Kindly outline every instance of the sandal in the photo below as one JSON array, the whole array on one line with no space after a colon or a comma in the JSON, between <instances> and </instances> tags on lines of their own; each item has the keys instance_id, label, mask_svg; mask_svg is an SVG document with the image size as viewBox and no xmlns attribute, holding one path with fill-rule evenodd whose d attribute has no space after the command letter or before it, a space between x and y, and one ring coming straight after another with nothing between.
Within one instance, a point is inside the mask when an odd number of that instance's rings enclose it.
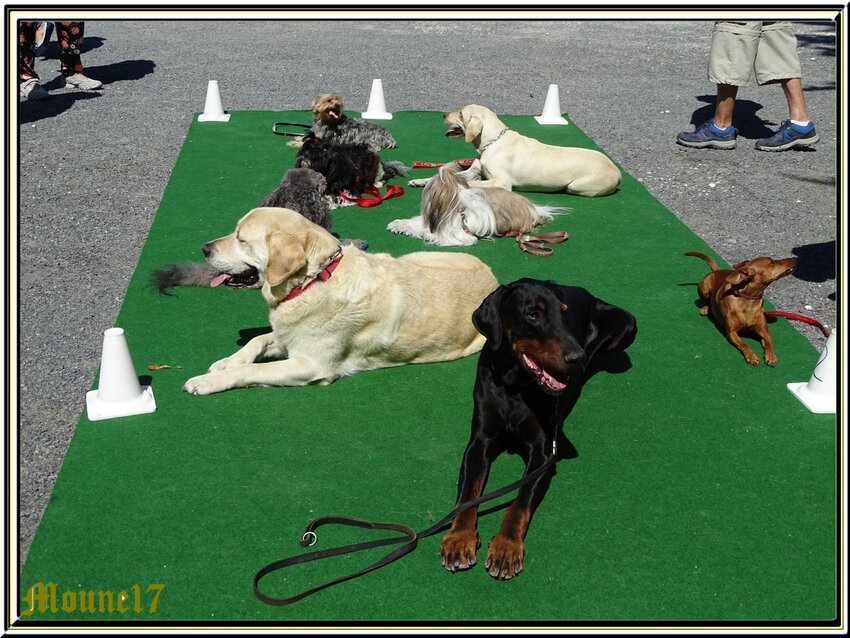
<instances>
[{"instance_id":1,"label":"sandal","mask_svg":"<svg viewBox=\"0 0 850 638\"><path fill-rule=\"evenodd\" d=\"M19 87L20 96L28 100L43 100L49 98L49 93L41 86L38 78L29 78L31 79L22 80Z\"/></svg>"}]
</instances>

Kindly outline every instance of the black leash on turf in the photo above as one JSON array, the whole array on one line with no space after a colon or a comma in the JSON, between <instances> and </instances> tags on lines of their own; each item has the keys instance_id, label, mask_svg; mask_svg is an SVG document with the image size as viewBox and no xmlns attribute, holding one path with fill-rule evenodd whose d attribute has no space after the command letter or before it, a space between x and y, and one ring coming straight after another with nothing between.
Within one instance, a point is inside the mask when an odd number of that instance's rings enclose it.
<instances>
[{"instance_id":1,"label":"black leash on turf","mask_svg":"<svg viewBox=\"0 0 850 638\"><path fill-rule=\"evenodd\" d=\"M298 132L282 131L278 130L278 127L283 126L292 126L297 127L303 129L310 129L312 125L307 125L299 123L291 122L275 122L272 128L272 132L277 135L290 136L296 137L300 136L304 134L303 132Z\"/></svg>"},{"instance_id":2,"label":"black leash on turf","mask_svg":"<svg viewBox=\"0 0 850 638\"><path fill-rule=\"evenodd\" d=\"M466 510L509 493L536 479L553 467L557 457L557 451L553 442L552 453L543 464L517 481L499 489L460 504L442 519L427 529L417 532L407 525L395 523L371 521L344 516L327 516L314 519L307 525L299 543L304 547L313 546L317 541L316 529L322 525L335 524L371 529L378 529L400 532L402 535L301 554L278 560L265 566L254 575L253 590L256 597L266 604L281 606L291 604L323 589L358 577L385 566L413 551L417 546L419 540L436 534L456 516ZM295 565L389 545L401 545L374 563L358 571L317 585L292 596L281 598L271 597L259 590L259 581L270 573Z\"/></svg>"}]
</instances>

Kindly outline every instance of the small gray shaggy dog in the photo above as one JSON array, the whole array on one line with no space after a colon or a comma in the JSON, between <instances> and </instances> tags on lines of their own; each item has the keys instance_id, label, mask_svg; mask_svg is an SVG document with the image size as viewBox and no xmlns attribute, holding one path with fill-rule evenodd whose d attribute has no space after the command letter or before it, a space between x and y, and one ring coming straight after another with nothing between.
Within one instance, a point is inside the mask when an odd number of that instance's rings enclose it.
<instances>
[{"instance_id":1,"label":"small gray shaggy dog","mask_svg":"<svg viewBox=\"0 0 850 638\"><path fill-rule=\"evenodd\" d=\"M306 218L329 231L332 229L333 221L329 200L325 193L327 185L326 178L320 173L308 168L294 168L286 171L279 186L261 201L259 207L278 207L290 209L300 213Z\"/></svg>"},{"instance_id":2,"label":"small gray shaggy dog","mask_svg":"<svg viewBox=\"0 0 850 638\"><path fill-rule=\"evenodd\" d=\"M334 94L323 94L314 98L311 106L314 120L311 130L317 138L342 145L363 144L376 153L384 149L397 147L396 141L388 130L379 124L361 119L352 118L344 114L342 98ZM293 147L301 147L301 137L287 144Z\"/></svg>"}]
</instances>

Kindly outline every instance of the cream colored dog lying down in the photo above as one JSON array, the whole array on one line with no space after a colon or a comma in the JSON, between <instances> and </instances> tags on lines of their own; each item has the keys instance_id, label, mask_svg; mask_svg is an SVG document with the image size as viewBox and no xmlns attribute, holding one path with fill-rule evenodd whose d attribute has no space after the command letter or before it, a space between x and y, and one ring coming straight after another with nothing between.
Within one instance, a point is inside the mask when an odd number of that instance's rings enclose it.
<instances>
[{"instance_id":1,"label":"cream colored dog lying down","mask_svg":"<svg viewBox=\"0 0 850 638\"><path fill-rule=\"evenodd\" d=\"M615 192L621 180L620 171L608 157L598 151L581 148L549 145L511 130L491 110L479 105L471 104L444 115L444 121L449 127L446 136L464 136L466 141L473 144L479 156L468 169L456 176L470 182L470 187L498 186L511 190L546 192L566 191L567 193L591 197L606 195ZM408 182L409 186L424 186L428 179L419 179Z\"/></svg>"},{"instance_id":2,"label":"cream colored dog lying down","mask_svg":"<svg viewBox=\"0 0 850 638\"><path fill-rule=\"evenodd\" d=\"M252 209L238 223L233 233L203 245L208 263L221 273L213 282L260 289L270 309L269 320L273 332L255 337L238 352L212 364L207 373L190 379L183 386L187 392L203 395L234 388L259 385L290 386L328 383L359 371L406 364L453 360L479 351L485 340L472 325L472 312L498 284L489 268L474 256L458 253L413 253L396 259L388 254L369 254L351 245L341 247L336 237L292 210L277 208ZM277 360L256 363L259 358Z\"/></svg>"}]
</instances>

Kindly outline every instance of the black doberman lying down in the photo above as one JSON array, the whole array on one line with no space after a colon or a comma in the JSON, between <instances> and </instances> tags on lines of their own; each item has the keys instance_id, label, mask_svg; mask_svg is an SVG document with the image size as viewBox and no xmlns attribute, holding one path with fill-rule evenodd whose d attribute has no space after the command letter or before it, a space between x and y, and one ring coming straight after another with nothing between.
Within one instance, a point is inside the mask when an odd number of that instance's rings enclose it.
<instances>
[{"instance_id":1,"label":"black doberman lying down","mask_svg":"<svg viewBox=\"0 0 850 638\"><path fill-rule=\"evenodd\" d=\"M461 465L458 486L458 504L481 496L491 464L502 452L517 453L525 461L527 475L544 464L555 451L555 441L567 441L560 429L580 395L584 383L593 372L589 365L599 354L623 351L632 344L637 332L636 320L629 312L598 299L583 288L529 279L521 279L491 292L473 314L473 325L488 339L478 359L471 433ZM545 495L555 471L554 462L550 469L521 488L505 514L498 532L490 542L485 566L492 577L507 580L520 573L524 556L523 540L533 515ZM473 507L457 515L441 543L442 564L451 571L467 569L477 562L476 552L480 544L477 528L477 509ZM559 458L564 458L565 450L559 449Z\"/></svg>"}]
</instances>

